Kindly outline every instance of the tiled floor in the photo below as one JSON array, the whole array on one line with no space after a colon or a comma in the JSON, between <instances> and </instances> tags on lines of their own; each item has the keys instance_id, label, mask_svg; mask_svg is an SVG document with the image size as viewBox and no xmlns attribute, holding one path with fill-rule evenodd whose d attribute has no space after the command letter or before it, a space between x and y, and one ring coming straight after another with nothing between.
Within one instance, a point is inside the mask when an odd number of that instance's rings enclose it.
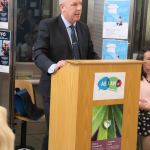
<instances>
[{"instance_id":1,"label":"tiled floor","mask_svg":"<svg viewBox=\"0 0 150 150\"><path fill-rule=\"evenodd\" d=\"M27 135L26 142L27 140L27 145L33 147L34 149L35 150L41 150L41 146L44 135L46 131L46 128L44 118L40 121L34 122L28 122L27 125ZM17 121L15 127L15 133L16 137L15 144L16 146L20 145L20 138L21 125L20 121ZM23 148L22 150L24 150Z\"/></svg>"}]
</instances>

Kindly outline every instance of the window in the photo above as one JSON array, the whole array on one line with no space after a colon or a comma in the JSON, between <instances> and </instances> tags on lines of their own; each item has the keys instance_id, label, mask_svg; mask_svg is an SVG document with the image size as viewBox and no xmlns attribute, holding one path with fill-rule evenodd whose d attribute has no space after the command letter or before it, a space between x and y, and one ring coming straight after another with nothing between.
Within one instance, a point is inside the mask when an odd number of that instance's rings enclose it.
<instances>
[{"instance_id":1,"label":"window","mask_svg":"<svg viewBox=\"0 0 150 150\"><path fill-rule=\"evenodd\" d=\"M32 62L32 49L35 39L37 33L38 25L40 21L43 17L47 17L51 16L50 7L50 0L17 0L17 24L16 31L17 29L16 44L16 61L19 62Z\"/></svg>"}]
</instances>

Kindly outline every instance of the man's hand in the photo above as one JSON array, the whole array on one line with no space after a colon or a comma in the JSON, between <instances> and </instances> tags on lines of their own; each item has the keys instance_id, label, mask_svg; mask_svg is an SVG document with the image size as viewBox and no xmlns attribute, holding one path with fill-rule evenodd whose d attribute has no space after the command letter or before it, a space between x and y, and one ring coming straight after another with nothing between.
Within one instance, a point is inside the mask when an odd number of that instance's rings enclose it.
<instances>
[{"instance_id":1,"label":"man's hand","mask_svg":"<svg viewBox=\"0 0 150 150\"><path fill-rule=\"evenodd\" d=\"M67 64L67 62L63 60L59 61L58 61L55 67L55 71L56 71L61 68L65 65Z\"/></svg>"}]
</instances>

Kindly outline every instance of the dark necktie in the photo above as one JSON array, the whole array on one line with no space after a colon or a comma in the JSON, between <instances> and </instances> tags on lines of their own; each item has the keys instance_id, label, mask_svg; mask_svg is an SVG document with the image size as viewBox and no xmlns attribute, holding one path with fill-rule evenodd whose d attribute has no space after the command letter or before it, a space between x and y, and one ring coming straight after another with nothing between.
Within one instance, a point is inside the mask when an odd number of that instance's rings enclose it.
<instances>
[{"instance_id":1,"label":"dark necktie","mask_svg":"<svg viewBox=\"0 0 150 150\"><path fill-rule=\"evenodd\" d=\"M75 26L73 25L70 26L71 30L71 35L72 43L72 47L74 59L80 59L79 48L79 46L77 38L75 32Z\"/></svg>"}]
</instances>

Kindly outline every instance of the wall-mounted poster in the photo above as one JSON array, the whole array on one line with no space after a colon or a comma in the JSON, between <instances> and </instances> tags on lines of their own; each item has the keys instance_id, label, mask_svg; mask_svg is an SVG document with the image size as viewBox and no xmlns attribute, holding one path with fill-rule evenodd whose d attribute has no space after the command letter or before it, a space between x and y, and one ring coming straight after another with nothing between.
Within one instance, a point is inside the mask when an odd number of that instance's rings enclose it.
<instances>
[{"instance_id":1,"label":"wall-mounted poster","mask_svg":"<svg viewBox=\"0 0 150 150\"><path fill-rule=\"evenodd\" d=\"M128 39L128 30L130 7L130 0L105 0L104 3L104 9L103 26L103 38L123 39Z\"/></svg>"},{"instance_id":2,"label":"wall-mounted poster","mask_svg":"<svg viewBox=\"0 0 150 150\"><path fill-rule=\"evenodd\" d=\"M122 60L127 59L128 49L128 41L126 40L119 40L109 39L105 39L103 40L102 55L102 59L107 60L111 60L124 59Z\"/></svg>"},{"instance_id":3,"label":"wall-mounted poster","mask_svg":"<svg viewBox=\"0 0 150 150\"><path fill-rule=\"evenodd\" d=\"M4 31L0 31L0 72L9 73L9 59L10 45L10 32Z\"/></svg>"},{"instance_id":4,"label":"wall-mounted poster","mask_svg":"<svg viewBox=\"0 0 150 150\"><path fill-rule=\"evenodd\" d=\"M121 150L121 146L122 128L122 123L123 109L123 105L113 105L107 106L97 106L93 108L92 113L92 143L91 150Z\"/></svg>"},{"instance_id":5,"label":"wall-mounted poster","mask_svg":"<svg viewBox=\"0 0 150 150\"><path fill-rule=\"evenodd\" d=\"M9 0L0 0L0 28L3 29L8 29L8 10Z\"/></svg>"}]
</instances>

